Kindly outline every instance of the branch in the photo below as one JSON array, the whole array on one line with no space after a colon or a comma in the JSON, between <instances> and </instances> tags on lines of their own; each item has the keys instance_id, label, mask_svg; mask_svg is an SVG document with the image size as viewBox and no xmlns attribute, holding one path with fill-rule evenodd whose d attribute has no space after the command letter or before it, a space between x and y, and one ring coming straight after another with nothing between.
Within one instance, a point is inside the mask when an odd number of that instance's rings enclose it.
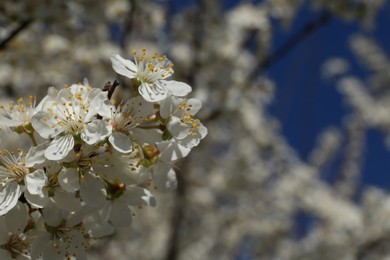
<instances>
[{"instance_id":1,"label":"branch","mask_svg":"<svg viewBox=\"0 0 390 260\"><path fill-rule=\"evenodd\" d=\"M178 259L180 251L180 244L179 246L181 226L185 220L185 216L186 206L188 202L186 197L187 193L187 186L190 185L188 180L188 176L185 175L189 173L189 159L187 158L180 167L181 171L177 174L178 184L176 191L176 195L174 207L172 214L171 225L170 223L171 229L168 241L166 254L164 258L166 260L174 260Z\"/></svg>"},{"instance_id":2,"label":"branch","mask_svg":"<svg viewBox=\"0 0 390 260\"><path fill-rule=\"evenodd\" d=\"M134 25L135 20L134 22L137 7L136 4L137 4L135 0L129 0L130 8L130 9L127 15L124 20L123 27L123 31L119 41L120 46L123 50L125 48L127 41L127 37L132 33Z\"/></svg>"},{"instance_id":3,"label":"branch","mask_svg":"<svg viewBox=\"0 0 390 260\"><path fill-rule=\"evenodd\" d=\"M31 18L30 20L27 20L20 23L19 26L12 31L10 33L7 37L0 42L0 50L2 50L6 49L7 45L21 32L29 26L32 22Z\"/></svg>"},{"instance_id":4,"label":"branch","mask_svg":"<svg viewBox=\"0 0 390 260\"><path fill-rule=\"evenodd\" d=\"M111 82L108 82L104 85L103 90L104 91L108 91L107 97L109 98L107 99L111 99L112 96L116 88L116 87L120 85L115 79L114 81L111 85Z\"/></svg>"},{"instance_id":5,"label":"branch","mask_svg":"<svg viewBox=\"0 0 390 260\"><path fill-rule=\"evenodd\" d=\"M253 71L249 77L249 79L255 79L256 75L262 72L263 70L268 68L277 62L281 59L297 45L320 28L325 25L330 21L333 16L330 12L323 12L320 17L312 21L307 23L303 28L293 35L273 53L262 60Z\"/></svg>"},{"instance_id":6,"label":"branch","mask_svg":"<svg viewBox=\"0 0 390 260\"><path fill-rule=\"evenodd\" d=\"M283 44L278 48L271 54L258 63L258 64L252 72L248 77L248 81L253 80L261 73L266 69L273 65L281 59L296 46L320 28L325 25L330 21L333 16L330 12L324 12L321 16L316 19L312 21L307 23L304 27L293 35ZM214 120L223 114L222 110L216 110L212 112L205 118L201 119L202 121L207 122Z\"/></svg>"}]
</instances>

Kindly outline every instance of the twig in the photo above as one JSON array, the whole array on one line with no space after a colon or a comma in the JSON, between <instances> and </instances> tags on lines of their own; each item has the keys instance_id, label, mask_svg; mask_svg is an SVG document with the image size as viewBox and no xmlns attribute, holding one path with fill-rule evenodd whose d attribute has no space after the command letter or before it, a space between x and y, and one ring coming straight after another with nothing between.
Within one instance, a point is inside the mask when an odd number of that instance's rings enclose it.
<instances>
[{"instance_id":1,"label":"twig","mask_svg":"<svg viewBox=\"0 0 390 260\"><path fill-rule=\"evenodd\" d=\"M116 87L120 85L115 79L114 82L112 84L109 82L106 83L103 88L103 91L108 91L107 97L109 98L107 99L111 99L112 96L116 88Z\"/></svg>"},{"instance_id":2,"label":"twig","mask_svg":"<svg viewBox=\"0 0 390 260\"><path fill-rule=\"evenodd\" d=\"M313 33L317 31L321 27L329 22L333 16L330 12L324 11L321 16L316 19L312 21L307 23L303 28L293 35L273 53L262 60L253 71L249 77L249 79L254 79L258 73L262 73L261 72L277 62L281 59L297 45Z\"/></svg>"},{"instance_id":3,"label":"twig","mask_svg":"<svg viewBox=\"0 0 390 260\"><path fill-rule=\"evenodd\" d=\"M181 235L180 231L181 227L184 223L185 219L186 206L188 202L187 196L186 198L188 187L190 184L188 179L190 171L189 166L190 162L190 158L185 158L182 163L180 169L182 170L177 175L178 183L178 187L176 191L175 205L173 210L170 228L170 232L167 244L167 251L164 257L165 260L174 260L178 259L180 252L180 235ZM198 26L195 30L194 35L193 42L195 49L200 49L203 43L203 37L201 37L204 29L203 22L203 13L207 12L207 0L197 0L198 8L199 20ZM188 76L187 81L191 86L195 81L195 77L196 73L201 65L199 59L195 59L193 63L192 73Z\"/></svg>"},{"instance_id":4,"label":"twig","mask_svg":"<svg viewBox=\"0 0 390 260\"><path fill-rule=\"evenodd\" d=\"M188 173L189 159L184 160L180 167L181 171L177 175L178 182L178 186L176 191L176 195L174 208L172 212L171 227L171 231L170 236L168 242L168 249L164 259L168 260L173 260L178 259L180 248L179 250L180 232L181 226L184 222L187 200L186 196L187 192L187 188L188 182L186 174Z\"/></svg>"},{"instance_id":5,"label":"twig","mask_svg":"<svg viewBox=\"0 0 390 260\"><path fill-rule=\"evenodd\" d=\"M271 54L258 63L258 64L252 72L248 77L248 81L255 79L259 74L273 65L281 59L296 46L308 37L330 21L333 16L330 12L324 12L321 16L316 19L312 21L307 23L303 28L293 35L283 44ZM216 110L212 112L206 118L200 119L205 122L214 120L223 114L222 110Z\"/></svg>"},{"instance_id":6,"label":"twig","mask_svg":"<svg viewBox=\"0 0 390 260\"><path fill-rule=\"evenodd\" d=\"M137 4L135 0L129 0L130 8L130 9L127 16L125 18L123 25L123 30L119 43L122 49L124 49L126 45L127 41L127 36L131 34L133 29L135 16L136 12L136 4Z\"/></svg>"},{"instance_id":7,"label":"twig","mask_svg":"<svg viewBox=\"0 0 390 260\"><path fill-rule=\"evenodd\" d=\"M32 22L32 20L25 20L27 21L22 21L17 28L16 28L12 31L10 33L7 37L0 42L0 50L2 50L6 49L7 45L21 32L29 26Z\"/></svg>"}]
</instances>

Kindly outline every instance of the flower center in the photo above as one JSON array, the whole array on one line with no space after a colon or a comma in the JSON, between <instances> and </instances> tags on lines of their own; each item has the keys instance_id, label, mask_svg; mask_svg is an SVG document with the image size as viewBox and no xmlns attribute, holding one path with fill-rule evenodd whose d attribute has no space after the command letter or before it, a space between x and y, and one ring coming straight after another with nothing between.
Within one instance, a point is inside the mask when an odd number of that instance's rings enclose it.
<instances>
[{"instance_id":1,"label":"flower center","mask_svg":"<svg viewBox=\"0 0 390 260\"><path fill-rule=\"evenodd\" d=\"M137 51L133 50L134 59L138 70L137 69L136 78L142 83L146 83L151 84L155 83L158 79L163 79L172 75L173 73L173 64L169 61L165 55L159 57L156 51L150 58L147 58L146 50L144 47L139 57L137 57Z\"/></svg>"},{"instance_id":2,"label":"flower center","mask_svg":"<svg viewBox=\"0 0 390 260\"><path fill-rule=\"evenodd\" d=\"M23 255L27 255L29 251L29 243L25 241L25 235L21 234L19 235L15 234L11 234L9 237L8 243L6 245L0 246L3 248L7 250L8 250L12 257L12 259L16 259L18 256Z\"/></svg>"},{"instance_id":3,"label":"flower center","mask_svg":"<svg viewBox=\"0 0 390 260\"><path fill-rule=\"evenodd\" d=\"M183 116L181 120L182 123L186 124L191 127L189 134L189 135L194 136L198 136L198 132L200 128L200 120L198 119L194 119L193 116L194 115L190 113L192 105L191 104L187 105L187 103L185 99L179 106L179 109L183 111Z\"/></svg>"},{"instance_id":4,"label":"flower center","mask_svg":"<svg viewBox=\"0 0 390 260\"><path fill-rule=\"evenodd\" d=\"M33 116L34 109L36 105L36 97L34 96L29 96L29 100L24 100L23 98L19 98L16 102L16 104L14 101L10 101L8 109L7 109L2 105L1 104L0 109L4 110L9 116L11 119L26 122L30 121L32 116Z\"/></svg>"},{"instance_id":5,"label":"flower center","mask_svg":"<svg viewBox=\"0 0 390 260\"><path fill-rule=\"evenodd\" d=\"M25 164L25 158L26 154L22 152L21 148L17 148L18 153L11 152L7 150L0 151L0 180L4 183L11 181L19 182L23 181L25 176L29 174L29 170Z\"/></svg>"}]
</instances>

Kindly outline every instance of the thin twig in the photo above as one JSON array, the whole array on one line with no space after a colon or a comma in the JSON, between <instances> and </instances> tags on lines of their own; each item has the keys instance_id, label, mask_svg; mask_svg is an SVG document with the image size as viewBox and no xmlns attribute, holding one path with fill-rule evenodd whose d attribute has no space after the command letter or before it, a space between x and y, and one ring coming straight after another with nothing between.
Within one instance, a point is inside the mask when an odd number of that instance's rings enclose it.
<instances>
[{"instance_id":1,"label":"thin twig","mask_svg":"<svg viewBox=\"0 0 390 260\"><path fill-rule=\"evenodd\" d=\"M9 35L4 39L0 42L0 50L4 50L13 39L21 32L29 26L32 22L32 20L27 20L21 22L18 27L11 31Z\"/></svg>"},{"instance_id":2,"label":"thin twig","mask_svg":"<svg viewBox=\"0 0 390 260\"><path fill-rule=\"evenodd\" d=\"M190 184L188 179L189 177L190 171L189 167L190 163L190 158L185 158L180 166L181 172L177 173L178 187L176 191L175 205L173 210L170 228L170 232L167 244L167 251L164 257L165 260L175 260L179 258L180 250L180 231L181 227L184 223L185 219L186 206L188 202L187 193L188 187ZM195 29L194 35L193 42L195 49L200 49L203 44L204 37L201 37L204 31L205 26L202 26L204 22L203 17L203 13L207 12L207 0L197 0L198 7L198 11L199 17L198 25ZM192 73L188 76L187 81L190 85L194 85L196 72L198 71L201 64L199 59L195 59L193 63Z\"/></svg>"},{"instance_id":3,"label":"thin twig","mask_svg":"<svg viewBox=\"0 0 390 260\"><path fill-rule=\"evenodd\" d=\"M136 6L137 4L135 0L129 0L130 8L130 9L126 17L125 18L123 25L123 29L122 34L120 38L120 42L119 43L122 49L125 49L127 42L127 37L132 33L134 25L135 20L134 22L136 11Z\"/></svg>"},{"instance_id":4,"label":"thin twig","mask_svg":"<svg viewBox=\"0 0 390 260\"><path fill-rule=\"evenodd\" d=\"M262 60L253 71L249 77L249 79L254 79L257 75L277 62L281 59L288 53L296 46L309 36L315 32L320 28L325 25L330 21L333 16L330 12L323 12L318 18L308 23L296 33L293 35L273 53Z\"/></svg>"},{"instance_id":5,"label":"thin twig","mask_svg":"<svg viewBox=\"0 0 390 260\"><path fill-rule=\"evenodd\" d=\"M107 97L109 98L107 99L111 99L112 96L116 88L116 87L120 85L115 79L114 82L112 84L109 82L106 83L103 88L103 91L108 91Z\"/></svg>"},{"instance_id":6,"label":"thin twig","mask_svg":"<svg viewBox=\"0 0 390 260\"><path fill-rule=\"evenodd\" d=\"M261 60L252 72L248 77L248 82L254 79L266 69L267 69L283 58L286 55L296 46L308 37L330 21L333 16L330 12L324 12L321 16L316 19L312 21L307 23L304 27L293 35L283 44L278 48L273 53ZM202 119L202 121L207 122L214 120L223 114L222 110L216 110L211 112L208 116Z\"/></svg>"}]
</instances>

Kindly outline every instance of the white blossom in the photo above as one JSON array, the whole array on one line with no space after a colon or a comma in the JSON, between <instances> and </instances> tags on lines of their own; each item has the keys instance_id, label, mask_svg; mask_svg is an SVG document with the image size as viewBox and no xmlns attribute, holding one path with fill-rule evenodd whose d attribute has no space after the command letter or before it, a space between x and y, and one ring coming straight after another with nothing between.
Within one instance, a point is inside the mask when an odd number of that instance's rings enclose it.
<instances>
[{"instance_id":1,"label":"white blossom","mask_svg":"<svg viewBox=\"0 0 390 260\"><path fill-rule=\"evenodd\" d=\"M108 135L108 131L102 123L96 119L96 115L106 116L109 110L107 102L107 93L95 88L91 88L87 83L83 84L75 84L58 92L56 100L46 103L43 110L34 115L32 119L32 125L39 135L46 139L52 139L45 152L45 157L50 160L60 160L65 158L72 149L79 139L91 144L101 141L104 137Z\"/></svg>"},{"instance_id":2,"label":"white blossom","mask_svg":"<svg viewBox=\"0 0 390 260\"><path fill-rule=\"evenodd\" d=\"M173 97L169 97L162 102L160 113L162 117L168 120L167 127L168 131L177 142L181 145L188 148L192 148L198 145L201 139L203 139L207 134L207 128L203 126L199 119L192 117L201 109L201 101L197 99L193 98L188 100L181 98Z\"/></svg>"},{"instance_id":3,"label":"white blossom","mask_svg":"<svg viewBox=\"0 0 390 260\"><path fill-rule=\"evenodd\" d=\"M159 58L155 52L150 59L146 58L146 49L142 49L142 53L138 58L136 55L136 51L133 51L134 57L134 62L123 58L119 54L114 54L111 56L111 60L113 68L117 73L132 79L136 79L139 83L138 91L145 100L149 102L157 102L163 100L169 95L180 96L180 97L185 96L191 92L191 87L185 83L172 80L164 80L173 74L173 64L164 56L160 57Z\"/></svg>"}]
</instances>

